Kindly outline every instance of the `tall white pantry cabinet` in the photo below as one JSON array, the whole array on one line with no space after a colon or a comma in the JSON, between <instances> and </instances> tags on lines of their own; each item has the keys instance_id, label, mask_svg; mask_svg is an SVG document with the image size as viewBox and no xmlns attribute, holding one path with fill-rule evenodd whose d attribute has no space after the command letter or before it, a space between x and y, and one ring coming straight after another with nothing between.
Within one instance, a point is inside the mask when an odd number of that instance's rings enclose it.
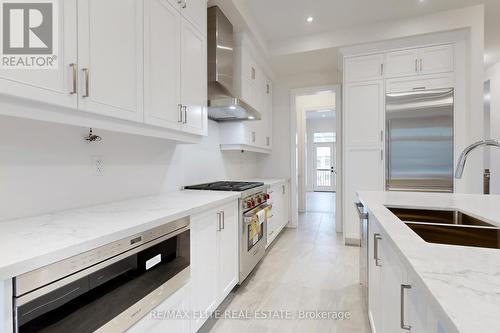
<instances>
[{"instance_id":1,"label":"tall white pantry cabinet","mask_svg":"<svg viewBox=\"0 0 500 333\"><path fill-rule=\"evenodd\" d=\"M358 245L360 240L360 232L359 219L354 205L357 200L356 192L362 190L385 190L385 96L387 92L400 92L421 89L453 88L455 84L454 72L455 68L455 44L444 44L383 51L374 53L345 56L343 60L343 74L344 78L343 97L343 129L344 133L343 148L343 207L342 212L344 224L344 237L347 244Z\"/></svg>"}]
</instances>

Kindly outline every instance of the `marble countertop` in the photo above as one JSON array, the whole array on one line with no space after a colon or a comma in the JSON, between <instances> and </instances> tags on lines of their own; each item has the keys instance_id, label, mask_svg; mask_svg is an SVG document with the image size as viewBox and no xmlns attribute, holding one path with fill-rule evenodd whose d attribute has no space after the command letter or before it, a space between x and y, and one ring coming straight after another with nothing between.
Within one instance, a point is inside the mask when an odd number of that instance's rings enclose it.
<instances>
[{"instance_id":1,"label":"marble countertop","mask_svg":"<svg viewBox=\"0 0 500 333\"><path fill-rule=\"evenodd\" d=\"M431 209L457 210L500 227L500 196L495 195L489 196L464 194L380 192L360 191L358 195L359 199L378 221L406 262L425 286L451 322L459 332L468 333L495 333L500 331L500 250L492 249L446 245L427 243L400 221L386 206Z\"/></svg>"},{"instance_id":2,"label":"marble countertop","mask_svg":"<svg viewBox=\"0 0 500 333\"><path fill-rule=\"evenodd\" d=\"M4 280L109 243L189 215L235 200L239 197L239 193L235 192L207 191L177 191L159 195L139 198L84 208L69 210L33 217L0 222L0 280Z\"/></svg>"},{"instance_id":3,"label":"marble countertop","mask_svg":"<svg viewBox=\"0 0 500 333\"><path fill-rule=\"evenodd\" d=\"M261 182L262 182L267 185L273 186L274 185L283 184L288 182L288 179L284 178L256 178L252 179L247 179L242 181Z\"/></svg>"}]
</instances>

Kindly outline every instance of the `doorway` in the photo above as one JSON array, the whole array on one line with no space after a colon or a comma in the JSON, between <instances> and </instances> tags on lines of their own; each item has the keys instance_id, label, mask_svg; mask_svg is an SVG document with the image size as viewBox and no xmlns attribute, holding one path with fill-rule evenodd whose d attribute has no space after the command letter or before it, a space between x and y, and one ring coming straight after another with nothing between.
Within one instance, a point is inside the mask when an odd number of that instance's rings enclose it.
<instances>
[{"instance_id":1,"label":"doorway","mask_svg":"<svg viewBox=\"0 0 500 333\"><path fill-rule=\"evenodd\" d=\"M313 192L335 192L336 184L334 175L335 173L335 143L313 143L313 154L314 166L312 171L313 173Z\"/></svg>"},{"instance_id":2,"label":"doorway","mask_svg":"<svg viewBox=\"0 0 500 333\"><path fill-rule=\"evenodd\" d=\"M331 221L327 224L333 228L334 232L342 232L342 223L335 223L341 204L338 199L342 196L336 194L341 190L341 152L339 139L341 130L340 111L340 85L326 86L292 90L291 112L296 116L291 118L291 145L292 221L297 227L300 219L301 223L305 221L318 218L317 216L307 218L303 215L322 213L322 221Z\"/></svg>"}]
</instances>

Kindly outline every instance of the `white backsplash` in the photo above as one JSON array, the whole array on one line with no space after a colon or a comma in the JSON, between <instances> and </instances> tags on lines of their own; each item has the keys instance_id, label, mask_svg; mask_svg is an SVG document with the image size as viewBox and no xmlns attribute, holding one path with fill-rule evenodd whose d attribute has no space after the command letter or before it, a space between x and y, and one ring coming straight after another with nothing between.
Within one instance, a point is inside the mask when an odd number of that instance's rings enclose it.
<instances>
[{"instance_id":1,"label":"white backsplash","mask_svg":"<svg viewBox=\"0 0 500 333\"><path fill-rule=\"evenodd\" d=\"M257 177L258 156L252 153L228 152L222 153L219 148L219 128L217 123L209 120L209 136L203 139L201 144L175 144L165 140L97 130L93 133L102 136L102 141L97 143L88 143L83 140L89 129L6 117L2 117L0 123L0 220L36 215L44 213L114 201L118 200L180 189L184 185L224 179L236 179ZM102 156L104 163L104 171L102 175L96 175L92 167L92 156Z\"/></svg>"}]
</instances>

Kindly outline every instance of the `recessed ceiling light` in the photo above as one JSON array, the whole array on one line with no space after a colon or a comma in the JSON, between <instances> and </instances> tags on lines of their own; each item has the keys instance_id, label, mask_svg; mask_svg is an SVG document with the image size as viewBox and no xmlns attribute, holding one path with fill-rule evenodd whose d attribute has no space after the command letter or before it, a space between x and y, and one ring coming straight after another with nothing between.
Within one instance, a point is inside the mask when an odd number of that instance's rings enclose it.
<instances>
[{"instance_id":1,"label":"recessed ceiling light","mask_svg":"<svg viewBox=\"0 0 500 333\"><path fill-rule=\"evenodd\" d=\"M248 119L251 120L255 119L255 117L253 116L248 116Z\"/></svg>"},{"instance_id":2,"label":"recessed ceiling light","mask_svg":"<svg viewBox=\"0 0 500 333\"><path fill-rule=\"evenodd\" d=\"M312 16L308 16L310 17L307 17L306 21L309 23L313 22L314 18Z\"/></svg>"},{"instance_id":3,"label":"recessed ceiling light","mask_svg":"<svg viewBox=\"0 0 500 333\"><path fill-rule=\"evenodd\" d=\"M237 108L234 106L229 106L229 109L234 110Z\"/></svg>"},{"instance_id":4,"label":"recessed ceiling light","mask_svg":"<svg viewBox=\"0 0 500 333\"><path fill-rule=\"evenodd\" d=\"M325 118L327 116L323 114L322 117Z\"/></svg>"}]
</instances>

